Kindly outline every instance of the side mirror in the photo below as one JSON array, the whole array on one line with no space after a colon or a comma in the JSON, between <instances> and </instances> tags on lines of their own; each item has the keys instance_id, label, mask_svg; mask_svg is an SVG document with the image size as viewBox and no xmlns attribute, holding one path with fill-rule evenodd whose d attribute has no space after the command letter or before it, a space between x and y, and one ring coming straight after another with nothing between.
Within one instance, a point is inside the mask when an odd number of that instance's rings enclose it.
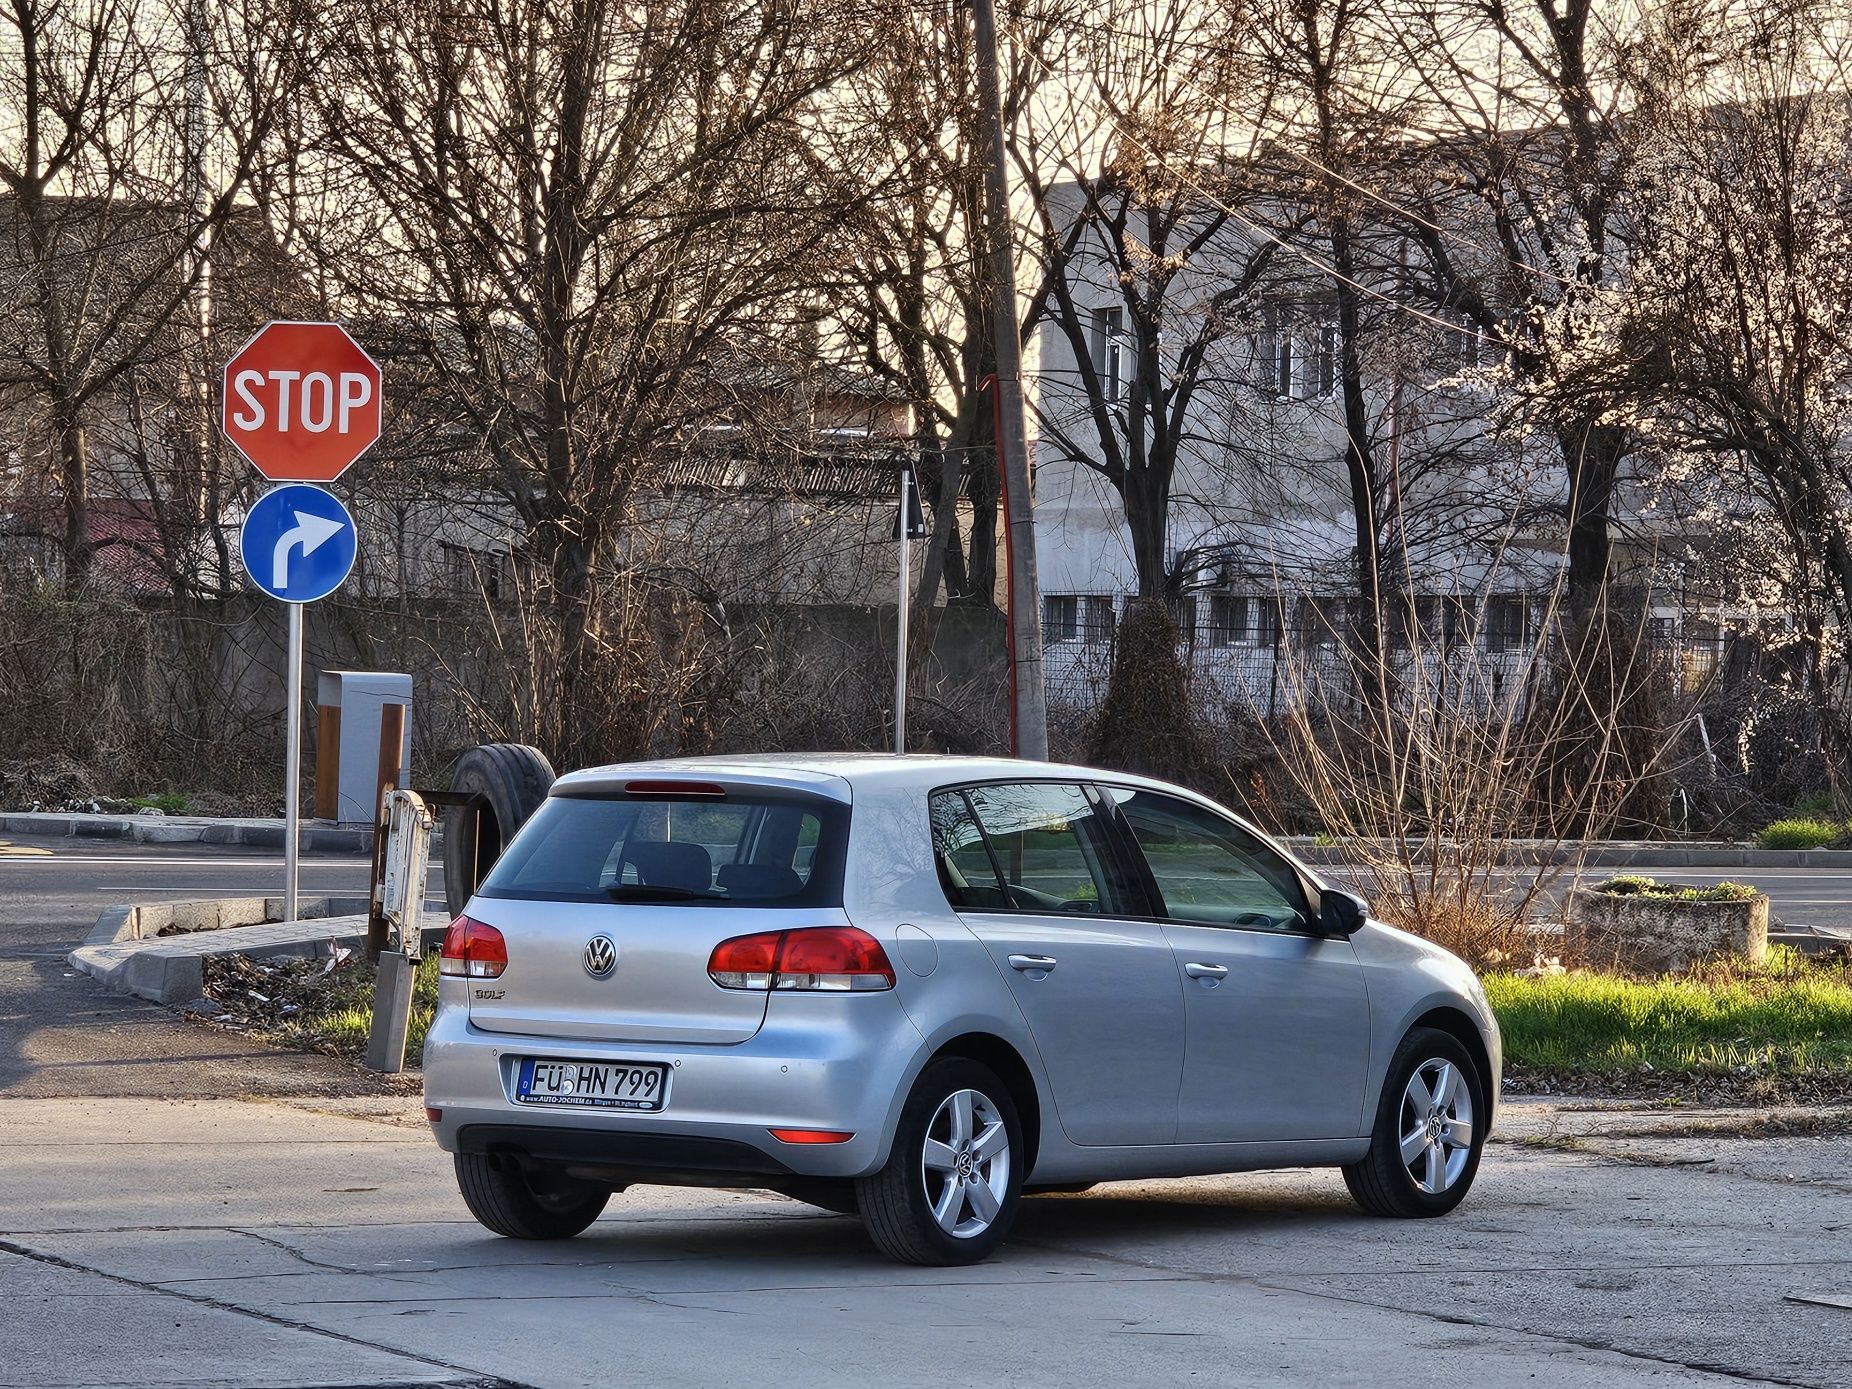
<instances>
[{"instance_id":1,"label":"side mirror","mask_svg":"<svg viewBox=\"0 0 1852 1389\"><path fill-rule=\"evenodd\" d=\"M1319 916L1319 928L1322 933L1333 936L1349 936L1359 929L1367 919L1368 907L1364 899L1354 894L1336 889L1328 888L1321 893Z\"/></svg>"}]
</instances>

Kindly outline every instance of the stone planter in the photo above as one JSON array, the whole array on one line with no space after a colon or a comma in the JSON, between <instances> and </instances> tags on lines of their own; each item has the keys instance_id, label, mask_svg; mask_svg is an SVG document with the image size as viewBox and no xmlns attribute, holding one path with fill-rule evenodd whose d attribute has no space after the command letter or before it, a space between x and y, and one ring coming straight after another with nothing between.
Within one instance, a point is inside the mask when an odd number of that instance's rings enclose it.
<instances>
[{"instance_id":1,"label":"stone planter","mask_svg":"<svg viewBox=\"0 0 1852 1389\"><path fill-rule=\"evenodd\" d=\"M1564 954L1573 963L1596 967L1614 967L1639 973L1677 973L1706 956L1730 955L1758 963L1767 958L1769 898L1760 894L1749 900L1696 902L1643 894L1618 894L1579 888L1570 893L1564 941Z\"/></svg>"}]
</instances>

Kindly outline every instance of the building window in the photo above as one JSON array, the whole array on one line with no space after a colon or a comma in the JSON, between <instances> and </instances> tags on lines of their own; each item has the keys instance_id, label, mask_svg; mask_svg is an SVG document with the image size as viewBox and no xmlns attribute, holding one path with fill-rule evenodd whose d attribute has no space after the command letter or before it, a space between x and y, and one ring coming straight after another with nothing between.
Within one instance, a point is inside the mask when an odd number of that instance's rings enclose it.
<instances>
[{"instance_id":1,"label":"building window","mask_svg":"<svg viewBox=\"0 0 1852 1389\"><path fill-rule=\"evenodd\" d=\"M1329 398L1335 392L1336 380L1338 332L1335 324L1325 323L1317 328L1313 373L1316 383L1316 395Z\"/></svg>"},{"instance_id":2,"label":"building window","mask_svg":"<svg viewBox=\"0 0 1852 1389\"><path fill-rule=\"evenodd\" d=\"M1124 310L1120 307L1095 308L1092 312L1091 342L1093 366L1098 377L1105 400L1115 403L1122 398L1130 377L1130 360L1124 327Z\"/></svg>"},{"instance_id":3,"label":"building window","mask_svg":"<svg viewBox=\"0 0 1852 1389\"><path fill-rule=\"evenodd\" d=\"M440 541L444 584L448 591L455 593L479 594L491 601L498 600L501 595L504 554L491 550L486 551Z\"/></svg>"},{"instance_id":4,"label":"building window","mask_svg":"<svg viewBox=\"0 0 1852 1389\"><path fill-rule=\"evenodd\" d=\"M1301 600L1298 611L1300 640L1307 645L1323 648L1335 648L1348 634L1350 612L1349 599L1331 596Z\"/></svg>"},{"instance_id":5,"label":"building window","mask_svg":"<svg viewBox=\"0 0 1852 1389\"><path fill-rule=\"evenodd\" d=\"M1250 617L1253 601L1247 597L1225 594L1210 595L1209 645L1214 648L1223 648L1251 642Z\"/></svg>"},{"instance_id":6,"label":"building window","mask_svg":"<svg viewBox=\"0 0 1852 1389\"><path fill-rule=\"evenodd\" d=\"M1530 633L1529 601L1522 596L1496 595L1487 599L1484 623L1485 641L1487 652L1501 652L1520 648L1528 644Z\"/></svg>"},{"instance_id":7,"label":"building window","mask_svg":"<svg viewBox=\"0 0 1852 1389\"><path fill-rule=\"evenodd\" d=\"M1284 309L1269 309L1266 316L1266 325L1255 341L1261 387L1281 399L1307 400L1332 396L1337 386L1338 332L1336 323L1321 318L1309 321Z\"/></svg>"},{"instance_id":8,"label":"building window","mask_svg":"<svg viewBox=\"0 0 1852 1389\"><path fill-rule=\"evenodd\" d=\"M1105 596L1087 596L1082 601L1082 621L1081 640L1087 644L1109 644L1112 640L1115 628L1114 608L1112 598Z\"/></svg>"},{"instance_id":9,"label":"building window","mask_svg":"<svg viewBox=\"0 0 1852 1389\"><path fill-rule=\"evenodd\" d=\"M1170 601L1172 616L1187 648L1194 649L1198 640L1198 605L1195 596L1187 594L1172 596Z\"/></svg>"},{"instance_id":10,"label":"building window","mask_svg":"<svg viewBox=\"0 0 1852 1389\"><path fill-rule=\"evenodd\" d=\"M1046 595L1044 599L1043 628L1045 645L1077 641L1079 637L1079 598L1072 595Z\"/></svg>"}]
</instances>

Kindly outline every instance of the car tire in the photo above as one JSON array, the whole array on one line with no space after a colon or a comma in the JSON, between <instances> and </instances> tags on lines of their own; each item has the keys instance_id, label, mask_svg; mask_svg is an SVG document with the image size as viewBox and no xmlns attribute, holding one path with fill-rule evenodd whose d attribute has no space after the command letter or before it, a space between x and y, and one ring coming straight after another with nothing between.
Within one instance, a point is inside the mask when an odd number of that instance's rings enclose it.
<instances>
[{"instance_id":1,"label":"car tire","mask_svg":"<svg viewBox=\"0 0 1852 1389\"><path fill-rule=\"evenodd\" d=\"M1370 1149L1363 1159L1342 1168L1345 1183L1358 1206L1374 1216L1424 1219L1448 1213L1464 1199L1474 1180L1485 1140L1487 1109L1484 1080L1467 1050L1453 1035L1431 1028L1415 1028L1403 1040L1391 1060L1377 1109Z\"/></svg>"},{"instance_id":2,"label":"car tire","mask_svg":"<svg viewBox=\"0 0 1852 1389\"><path fill-rule=\"evenodd\" d=\"M612 1196L608 1189L521 1165L515 1159L501 1155L455 1153L454 1162L459 1189L470 1212L487 1230L512 1239L546 1241L572 1238L593 1224Z\"/></svg>"},{"instance_id":3,"label":"car tire","mask_svg":"<svg viewBox=\"0 0 1852 1389\"><path fill-rule=\"evenodd\" d=\"M452 916L461 913L478 884L509 841L546 798L556 774L546 756L529 745L498 743L472 747L460 755L452 771L451 790L475 797L473 803L448 807L445 813L444 842L444 881L446 905Z\"/></svg>"},{"instance_id":4,"label":"car tire","mask_svg":"<svg viewBox=\"0 0 1852 1389\"><path fill-rule=\"evenodd\" d=\"M901 1263L935 1266L970 1264L985 1259L1007 1235L1019 1208L1026 1156L1020 1119L1008 1089L990 1069L972 1060L948 1059L930 1064L917 1080L903 1108L887 1163L877 1172L856 1182L857 1203L871 1238L881 1252Z\"/></svg>"}]
</instances>

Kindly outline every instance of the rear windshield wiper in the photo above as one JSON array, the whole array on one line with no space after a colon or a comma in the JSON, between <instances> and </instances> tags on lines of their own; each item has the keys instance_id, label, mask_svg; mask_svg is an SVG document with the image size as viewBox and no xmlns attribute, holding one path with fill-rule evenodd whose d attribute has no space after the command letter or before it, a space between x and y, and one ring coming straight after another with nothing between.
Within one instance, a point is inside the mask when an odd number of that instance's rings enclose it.
<instances>
[{"instance_id":1,"label":"rear windshield wiper","mask_svg":"<svg viewBox=\"0 0 1852 1389\"><path fill-rule=\"evenodd\" d=\"M673 885L659 885L612 883L604 887L604 892L615 900L664 901L710 898L712 894Z\"/></svg>"}]
</instances>

